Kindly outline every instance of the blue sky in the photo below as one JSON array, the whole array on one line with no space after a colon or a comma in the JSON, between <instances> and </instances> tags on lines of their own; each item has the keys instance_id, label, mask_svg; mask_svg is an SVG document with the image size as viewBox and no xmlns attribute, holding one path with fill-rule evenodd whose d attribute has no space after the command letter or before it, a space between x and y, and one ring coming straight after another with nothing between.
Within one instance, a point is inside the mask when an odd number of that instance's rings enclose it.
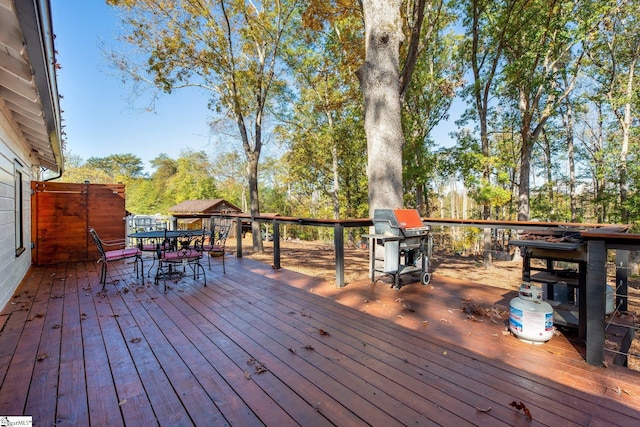
<instances>
[{"instance_id":1,"label":"blue sky","mask_svg":"<svg viewBox=\"0 0 640 427\"><path fill-rule=\"evenodd\" d=\"M129 103L130 88L122 83L120 76L111 68L104 57L102 45L115 46L115 39L120 23L113 9L105 4L105 0L51 0L57 58L62 68L58 71L58 91L63 97L61 104L67 151L84 159L94 156L103 157L113 154L133 153L142 159L145 167L149 171L149 161L162 152L176 159L183 149L204 150L210 154L214 148L210 142L212 137L207 124L210 117L207 107L207 95L194 89L180 90L168 95L163 95L157 103L155 112L144 111L145 102Z\"/></svg>"}]
</instances>

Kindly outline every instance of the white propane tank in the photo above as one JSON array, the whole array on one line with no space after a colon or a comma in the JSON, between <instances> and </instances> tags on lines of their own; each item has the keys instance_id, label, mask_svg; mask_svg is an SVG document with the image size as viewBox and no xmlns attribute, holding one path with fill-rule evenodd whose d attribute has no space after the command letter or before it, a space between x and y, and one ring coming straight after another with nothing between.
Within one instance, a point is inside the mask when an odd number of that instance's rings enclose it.
<instances>
[{"instance_id":1,"label":"white propane tank","mask_svg":"<svg viewBox=\"0 0 640 427\"><path fill-rule=\"evenodd\" d=\"M528 283L523 283L519 289L519 295L510 302L509 330L521 340L538 344L545 342L552 338L554 329L553 326L553 309L549 303L542 301L542 288Z\"/></svg>"},{"instance_id":2,"label":"white propane tank","mask_svg":"<svg viewBox=\"0 0 640 427\"><path fill-rule=\"evenodd\" d=\"M616 298L615 289L613 286L606 284L605 307L605 315L609 315L613 314L616 308ZM576 305L578 304L579 296L579 289L576 289L575 293Z\"/></svg>"}]
</instances>

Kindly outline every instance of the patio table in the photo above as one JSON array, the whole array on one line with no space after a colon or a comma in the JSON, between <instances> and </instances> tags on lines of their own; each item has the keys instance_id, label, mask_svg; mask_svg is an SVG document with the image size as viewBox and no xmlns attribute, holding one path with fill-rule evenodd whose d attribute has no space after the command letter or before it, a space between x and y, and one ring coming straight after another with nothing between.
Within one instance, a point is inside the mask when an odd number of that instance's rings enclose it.
<instances>
[{"instance_id":1,"label":"patio table","mask_svg":"<svg viewBox=\"0 0 640 427\"><path fill-rule=\"evenodd\" d=\"M127 235L128 238L137 240L138 244L134 245L144 252L154 252L153 262L147 271L149 276L151 271L157 258L157 253L160 247L160 243L166 238L170 240L174 240L177 238L183 236L186 232L194 236L201 236L207 234L206 230L199 229L197 230L155 230L134 232ZM144 245L143 241L152 242L150 245Z\"/></svg>"},{"instance_id":2,"label":"patio table","mask_svg":"<svg viewBox=\"0 0 640 427\"><path fill-rule=\"evenodd\" d=\"M169 238L175 238L185 234L185 233L189 233L193 235L204 235L207 231L200 229L198 230L156 230L136 232L128 234L128 237L134 239L162 239L166 237Z\"/></svg>"}]
</instances>

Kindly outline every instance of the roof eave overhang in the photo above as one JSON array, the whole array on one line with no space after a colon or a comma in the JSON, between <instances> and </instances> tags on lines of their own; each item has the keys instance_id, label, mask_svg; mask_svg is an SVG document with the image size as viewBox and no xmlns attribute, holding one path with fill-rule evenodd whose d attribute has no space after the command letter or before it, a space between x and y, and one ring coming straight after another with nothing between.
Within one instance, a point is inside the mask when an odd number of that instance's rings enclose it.
<instances>
[{"instance_id":1,"label":"roof eave overhang","mask_svg":"<svg viewBox=\"0 0 640 427\"><path fill-rule=\"evenodd\" d=\"M15 16L5 15L5 19L18 28L20 35L14 32L2 34L9 40L0 40L0 44L5 44L0 70L5 76L4 81L9 82L6 86L0 82L1 95L16 98L15 102L5 102L12 115L18 129L31 149L32 161L34 165L48 169L61 175L64 169L61 129L61 119L55 67L56 67L54 39L49 0L17 0L11 3L15 10ZM5 64L16 65L11 67L4 66ZM6 4L6 0L0 2Z\"/></svg>"}]
</instances>

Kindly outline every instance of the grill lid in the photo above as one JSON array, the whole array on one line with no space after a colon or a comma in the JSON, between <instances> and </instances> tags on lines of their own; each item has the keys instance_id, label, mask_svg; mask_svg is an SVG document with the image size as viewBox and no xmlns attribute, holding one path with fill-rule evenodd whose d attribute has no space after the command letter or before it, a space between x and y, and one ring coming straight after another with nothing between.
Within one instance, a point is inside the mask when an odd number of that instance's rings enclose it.
<instances>
[{"instance_id":1,"label":"grill lid","mask_svg":"<svg viewBox=\"0 0 640 427\"><path fill-rule=\"evenodd\" d=\"M421 228L425 228L417 210L409 209L395 209L394 213L400 228L410 229Z\"/></svg>"},{"instance_id":2,"label":"grill lid","mask_svg":"<svg viewBox=\"0 0 640 427\"><path fill-rule=\"evenodd\" d=\"M422 234L428 231L429 227L424 225L417 210L413 209L376 209L374 212L374 224L376 233L381 234L385 234L399 236L412 236Z\"/></svg>"}]
</instances>

